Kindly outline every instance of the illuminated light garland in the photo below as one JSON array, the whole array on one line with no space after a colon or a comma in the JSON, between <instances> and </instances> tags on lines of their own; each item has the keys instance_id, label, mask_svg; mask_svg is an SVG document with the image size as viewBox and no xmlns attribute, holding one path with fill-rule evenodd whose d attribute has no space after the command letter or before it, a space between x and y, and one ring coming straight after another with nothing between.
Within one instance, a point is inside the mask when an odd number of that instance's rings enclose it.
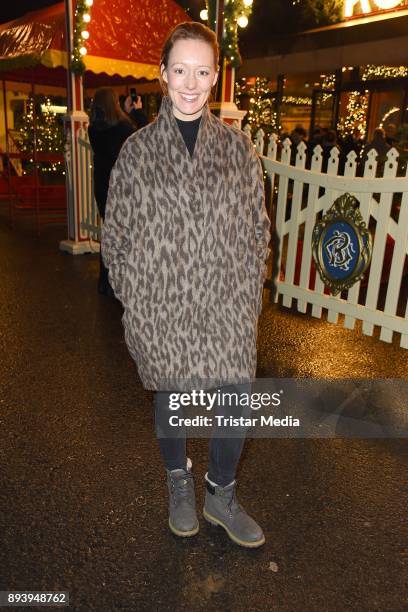
<instances>
[{"instance_id":1,"label":"illuminated light garland","mask_svg":"<svg viewBox=\"0 0 408 612\"><path fill-rule=\"evenodd\" d=\"M248 19L252 11L253 0L226 0L224 7L224 29L222 39L220 43L221 50L229 64L235 68L239 68L242 63L238 45L238 26L242 28L248 26ZM215 30L216 14L216 0L206 0L206 20L203 10L200 14L201 18L208 21L208 26Z\"/></svg>"},{"instance_id":2,"label":"illuminated light garland","mask_svg":"<svg viewBox=\"0 0 408 612\"><path fill-rule=\"evenodd\" d=\"M335 73L330 73L332 74L325 75L323 76L322 87L323 90L327 90L334 91L336 82L336 77ZM322 102L326 102L331 96L332 94L325 92L323 92L322 97Z\"/></svg>"},{"instance_id":3,"label":"illuminated light garland","mask_svg":"<svg viewBox=\"0 0 408 612\"><path fill-rule=\"evenodd\" d=\"M249 96L249 107L246 119L255 133L257 129L262 128L265 134L280 131L281 127L278 124L278 118L277 113L274 107L275 102L271 95L271 91L268 78L262 77L257 77L253 86L248 84L245 77L236 82L236 94L238 107L243 96Z\"/></svg>"},{"instance_id":4,"label":"illuminated light garland","mask_svg":"<svg viewBox=\"0 0 408 612\"><path fill-rule=\"evenodd\" d=\"M282 102L286 104L296 105L307 106L311 106L312 104L312 98L308 97L290 96L283 96L282 98Z\"/></svg>"},{"instance_id":5,"label":"illuminated light garland","mask_svg":"<svg viewBox=\"0 0 408 612\"><path fill-rule=\"evenodd\" d=\"M73 51L71 57L70 67L73 72L78 75L83 75L86 68L83 58L87 54L87 49L85 43L89 38L89 33L87 29L87 25L91 20L90 9L93 4L93 0L78 0L75 12L75 18L73 40Z\"/></svg>"},{"instance_id":6,"label":"illuminated light garland","mask_svg":"<svg viewBox=\"0 0 408 612\"><path fill-rule=\"evenodd\" d=\"M334 90L336 81L336 75L333 73L328 75L324 75L322 83L322 89Z\"/></svg>"},{"instance_id":7,"label":"illuminated light garland","mask_svg":"<svg viewBox=\"0 0 408 612\"><path fill-rule=\"evenodd\" d=\"M384 114L381 121L378 126L382 128L384 123L389 116L395 112L400 111L400 108L398 107L394 107L392 108Z\"/></svg>"},{"instance_id":8,"label":"illuminated light garland","mask_svg":"<svg viewBox=\"0 0 408 612\"><path fill-rule=\"evenodd\" d=\"M378 126L379 127L383 127L384 122L388 119L388 117L396 112L399 112L401 109L398 107L392 107L391 109L386 112L383 116L381 121ZM406 109L408 112L408 107Z\"/></svg>"},{"instance_id":9,"label":"illuminated light garland","mask_svg":"<svg viewBox=\"0 0 408 612\"><path fill-rule=\"evenodd\" d=\"M345 117L341 119L338 125L338 131L343 137L352 133L355 128L359 128L360 132L365 133L366 129L368 102L368 92L363 93L356 91L352 91L349 95Z\"/></svg>"},{"instance_id":10,"label":"illuminated light garland","mask_svg":"<svg viewBox=\"0 0 408 612\"><path fill-rule=\"evenodd\" d=\"M408 66L397 66L375 65L367 65L364 69L362 76L362 80L364 81L372 79L388 79L406 77L408 76Z\"/></svg>"}]
</instances>

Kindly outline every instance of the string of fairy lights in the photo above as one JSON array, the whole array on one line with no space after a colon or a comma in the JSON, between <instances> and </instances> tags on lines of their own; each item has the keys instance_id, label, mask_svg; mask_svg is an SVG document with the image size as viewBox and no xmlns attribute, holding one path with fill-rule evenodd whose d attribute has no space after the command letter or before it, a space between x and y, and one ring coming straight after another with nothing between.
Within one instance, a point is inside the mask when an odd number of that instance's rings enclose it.
<instances>
[{"instance_id":1,"label":"string of fairy lights","mask_svg":"<svg viewBox=\"0 0 408 612\"><path fill-rule=\"evenodd\" d=\"M71 69L75 74L82 75L85 71L85 65L83 58L87 53L86 43L89 39L90 34L87 27L91 20L91 14L90 10L93 4L93 0L78 0L76 7L74 19L73 48L71 59Z\"/></svg>"},{"instance_id":2,"label":"string of fairy lights","mask_svg":"<svg viewBox=\"0 0 408 612\"><path fill-rule=\"evenodd\" d=\"M267 133L281 129L277 125L277 119L278 115L276 105L277 94L273 90L273 85L265 78L258 77L250 79L241 78L236 84L236 97L239 107L247 110L246 120L252 127L257 129L261 127ZM345 108L336 127L340 135L344 137L352 133L355 128L359 129L361 133L365 133L368 119L367 114L369 103L369 90L364 91L352 91L347 93ZM372 79L394 79L408 76L408 66L382 66L369 65L362 68L361 73L363 82ZM336 91L336 73L331 73L326 75L321 75L321 102L326 102ZM313 98L307 96L283 95L281 99L282 105L304 107L311 107ZM379 127L383 126L388 116L400 110L394 107L385 113L380 122ZM342 72L352 71L354 67L344 67ZM242 104L244 95L248 99L246 105Z\"/></svg>"},{"instance_id":3,"label":"string of fairy lights","mask_svg":"<svg viewBox=\"0 0 408 612\"><path fill-rule=\"evenodd\" d=\"M312 98L310 97L294 96L288 95L290 96L283 96L282 98L282 102L283 104L299 106L311 106L312 104Z\"/></svg>"},{"instance_id":4,"label":"string of fairy lights","mask_svg":"<svg viewBox=\"0 0 408 612\"><path fill-rule=\"evenodd\" d=\"M403 78L408 76L408 66L400 66L372 65L368 65L364 68L362 76L362 80L365 81L373 79L384 79Z\"/></svg>"},{"instance_id":5,"label":"string of fairy lights","mask_svg":"<svg viewBox=\"0 0 408 612\"><path fill-rule=\"evenodd\" d=\"M239 50L238 41L238 27L243 28L247 27L252 10L253 0L226 0L224 7L224 22L223 35L220 44L221 50L224 56L230 65L235 68L239 68L242 62ZM209 26L215 30L216 10L216 0L206 0L206 8L200 12L200 17L203 21L207 21Z\"/></svg>"},{"instance_id":6,"label":"string of fairy lights","mask_svg":"<svg viewBox=\"0 0 408 612\"><path fill-rule=\"evenodd\" d=\"M387 119L393 114L400 111L400 107L393 107L386 112L385 112L380 123L379 122L379 127L383 127L384 124Z\"/></svg>"}]
</instances>

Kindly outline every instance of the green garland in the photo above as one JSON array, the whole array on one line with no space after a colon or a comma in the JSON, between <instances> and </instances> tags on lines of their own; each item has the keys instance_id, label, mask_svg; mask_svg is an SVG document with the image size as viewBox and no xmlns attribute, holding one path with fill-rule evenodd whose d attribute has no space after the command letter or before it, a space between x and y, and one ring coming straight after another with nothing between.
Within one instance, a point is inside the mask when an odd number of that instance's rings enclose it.
<instances>
[{"instance_id":1,"label":"green garland","mask_svg":"<svg viewBox=\"0 0 408 612\"><path fill-rule=\"evenodd\" d=\"M242 63L242 59L240 55L238 44L238 25L237 21L239 17L243 16L248 18L252 11L252 5L246 6L244 0L226 0L224 7L224 31L222 39L220 43L221 50L226 60L235 68L239 68ZM208 24L211 29L215 30L216 18L216 0L207 0Z\"/></svg>"},{"instance_id":2,"label":"green garland","mask_svg":"<svg viewBox=\"0 0 408 612\"><path fill-rule=\"evenodd\" d=\"M77 0L77 4L75 12L75 18L73 40L73 50L70 65L71 71L80 76L84 74L86 67L79 49L84 46L85 42L82 37L81 33L87 25L83 19L84 14L90 12L90 6L87 7L86 0Z\"/></svg>"},{"instance_id":3,"label":"green garland","mask_svg":"<svg viewBox=\"0 0 408 612\"><path fill-rule=\"evenodd\" d=\"M310 26L312 27L317 25L322 26L338 23L343 20L343 12L344 0L297 0L292 4L297 5L302 4L303 15L306 21L310 21Z\"/></svg>"}]
</instances>

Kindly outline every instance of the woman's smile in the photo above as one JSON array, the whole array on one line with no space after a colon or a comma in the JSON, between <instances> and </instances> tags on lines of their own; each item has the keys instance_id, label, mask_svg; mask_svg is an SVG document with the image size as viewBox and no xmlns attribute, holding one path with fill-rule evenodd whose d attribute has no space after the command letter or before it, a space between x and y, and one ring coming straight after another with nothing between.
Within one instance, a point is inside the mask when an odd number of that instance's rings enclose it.
<instances>
[{"instance_id":1,"label":"woman's smile","mask_svg":"<svg viewBox=\"0 0 408 612\"><path fill-rule=\"evenodd\" d=\"M181 97L187 102L193 102L197 100L198 98L198 94L190 95L192 94L186 94L180 93Z\"/></svg>"}]
</instances>

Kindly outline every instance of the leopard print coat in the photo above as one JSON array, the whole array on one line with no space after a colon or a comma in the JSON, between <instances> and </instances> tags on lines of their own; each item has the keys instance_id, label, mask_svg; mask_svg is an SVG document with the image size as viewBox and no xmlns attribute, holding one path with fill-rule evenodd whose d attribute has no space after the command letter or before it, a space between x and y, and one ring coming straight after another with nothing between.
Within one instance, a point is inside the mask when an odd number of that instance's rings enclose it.
<instances>
[{"instance_id":1,"label":"leopard print coat","mask_svg":"<svg viewBox=\"0 0 408 612\"><path fill-rule=\"evenodd\" d=\"M262 166L248 137L241 131L222 122L210 112L208 105L204 108L193 156L189 154L173 114L171 99L164 96L157 120L129 137L122 149L111 174L101 246L103 259L109 270L109 278L115 294L124 306L123 323L125 340L145 388L157 390L188 390L249 381L255 376L256 361L257 320L262 306L262 292L270 234L270 222L265 209Z\"/></svg>"}]
</instances>

